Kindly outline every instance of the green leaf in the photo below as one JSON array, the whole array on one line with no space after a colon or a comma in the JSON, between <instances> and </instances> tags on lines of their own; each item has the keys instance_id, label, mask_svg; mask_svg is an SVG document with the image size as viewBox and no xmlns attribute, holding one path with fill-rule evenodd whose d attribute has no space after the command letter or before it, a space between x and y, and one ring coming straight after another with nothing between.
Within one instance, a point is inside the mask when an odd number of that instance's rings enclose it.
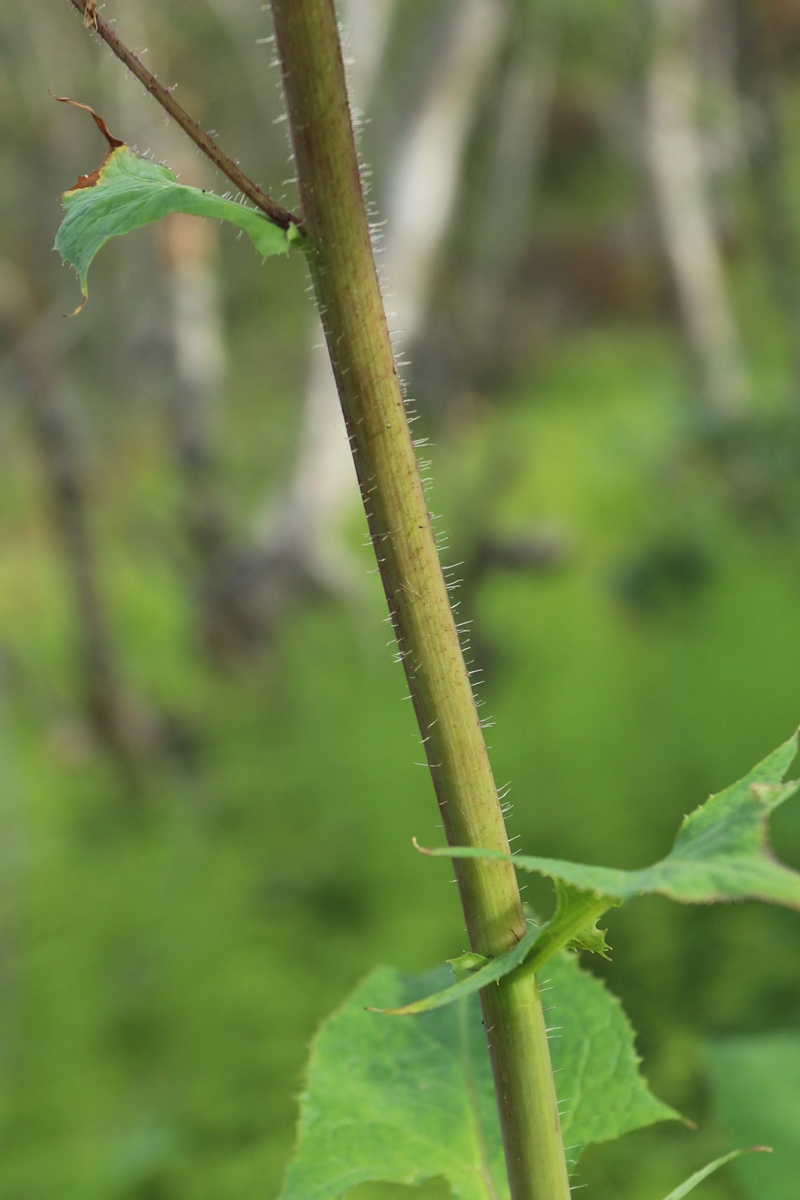
<instances>
[{"instance_id":1,"label":"green leaf","mask_svg":"<svg viewBox=\"0 0 800 1200\"><path fill-rule=\"evenodd\" d=\"M735 1169L746 1190L742 1192L756 1200L797 1200L800 1171L800 1034L795 1031L714 1040L707 1047L714 1111L725 1133L740 1143L765 1142L774 1149L774 1155L764 1160L743 1159Z\"/></svg>"},{"instance_id":2,"label":"green leaf","mask_svg":"<svg viewBox=\"0 0 800 1200\"><path fill-rule=\"evenodd\" d=\"M634 1032L620 1003L595 976L583 970L576 955L562 952L551 959L544 974L539 977L551 1036L550 1047L560 1105L562 1132L569 1159L575 1162L585 1144L612 1140L625 1133L662 1120L681 1119L680 1114L653 1096L639 1070L640 1059L634 1047Z\"/></svg>"},{"instance_id":3,"label":"green leaf","mask_svg":"<svg viewBox=\"0 0 800 1200\"><path fill-rule=\"evenodd\" d=\"M606 933L595 924L604 911L638 895L657 892L687 903L756 898L800 908L800 875L776 862L768 849L767 815L800 788L800 782L781 783L797 752L797 735L793 736L742 779L685 818L669 856L652 867L637 871L622 871L524 855L509 856L477 848L446 847L433 850L417 846L424 854L435 857L488 858L510 861L517 868L541 873L554 880L557 900L556 913L537 935L530 931L515 948L458 978L456 984L396 1011L394 1015L409 1015L438 1008L471 994L523 966L533 973L564 947L607 955Z\"/></svg>"},{"instance_id":4,"label":"green leaf","mask_svg":"<svg viewBox=\"0 0 800 1200\"><path fill-rule=\"evenodd\" d=\"M246 233L264 258L288 252L291 240L287 232L256 210L206 191L182 184L167 167L136 155L124 144L110 135L101 119L89 109L108 142L109 150L100 168L79 180L62 198L65 214L55 240L55 246L64 261L75 269L84 299L75 312L82 308L88 296L87 274L94 257L107 241L177 212L228 221Z\"/></svg>"},{"instance_id":5,"label":"green leaf","mask_svg":"<svg viewBox=\"0 0 800 1200\"><path fill-rule=\"evenodd\" d=\"M500 1132L479 1003L475 997L408 1021L390 1021L364 1009L400 1007L442 986L447 976L445 967L423 977L407 977L390 968L379 968L368 977L341 1009L325 1021L313 1044L301 1109L298 1155L288 1172L281 1200L336 1200L358 1184L373 1181L414 1184L436 1177L446 1178L456 1200L480 1200L508 1194ZM618 1003L597 979L581 971L573 955L553 958L546 993L549 1020L556 1026L551 1048L562 1112L562 1128L572 1159L587 1142L608 1140L626 1131L677 1115L651 1095L639 1072L631 1028Z\"/></svg>"},{"instance_id":6,"label":"green leaf","mask_svg":"<svg viewBox=\"0 0 800 1200\"><path fill-rule=\"evenodd\" d=\"M517 869L536 872L607 901L607 907L645 894L658 893L684 903L708 903L752 898L800 909L800 875L774 859L768 846L767 827L769 814L799 789L800 782L782 782L798 750L796 734L730 788L711 797L706 803L684 819L670 854L649 868L631 871L592 866L533 856L513 855L475 848L446 847L426 852L437 857L498 859L511 862Z\"/></svg>"},{"instance_id":7,"label":"green leaf","mask_svg":"<svg viewBox=\"0 0 800 1200\"><path fill-rule=\"evenodd\" d=\"M342 1007L324 1023L313 1044L301 1114L297 1159L288 1174L281 1200L325 1200L341 1196L360 1182L375 1181L415 1184L437 1176L446 1176L457 1199L484 1200L494 1191L503 1192L505 1172L487 1053L477 1006L458 1005L413 1021L391 1021L364 1010L368 1006L395 1007L412 1000L450 974L446 968L420 978L404 976L388 967L375 970Z\"/></svg>"},{"instance_id":8,"label":"green leaf","mask_svg":"<svg viewBox=\"0 0 800 1200\"><path fill-rule=\"evenodd\" d=\"M681 1185L670 1193L664 1200L681 1200L692 1191L700 1183L717 1170L732 1160L742 1155L756 1151L769 1151L768 1147L758 1146L747 1149L733 1151L719 1158L694 1174ZM776 1200L772 1196L770 1200Z\"/></svg>"},{"instance_id":9,"label":"green leaf","mask_svg":"<svg viewBox=\"0 0 800 1200\"><path fill-rule=\"evenodd\" d=\"M540 930L532 929L510 950L494 959L468 953L455 960L448 960L456 976L456 984L400 1008L382 1011L398 1016L414 1015L439 1008L477 992L524 965L526 971L535 973L562 948L579 949L605 954L608 949L603 932L596 927L597 918L615 904L557 883L558 903L553 919Z\"/></svg>"},{"instance_id":10,"label":"green leaf","mask_svg":"<svg viewBox=\"0 0 800 1200\"><path fill-rule=\"evenodd\" d=\"M457 982L472 977L475 973L488 965L490 960L485 956L471 952L464 952L459 956L446 962L452 970Z\"/></svg>"},{"instance_id":11,"label":"green leaf","mask_svg":"<svg viewBox=\"0 0 800 1200\"><path fill-rule=\"evenodd\" d=\"M610 948L605 937L607 931L598 928L597 923L598 917L591 911L583 911L587 918L586 923L564 942L568 949L579 950L598 954L608 960ZM585 894L577 890L560 880L554 880L557 902L556 913L547 928L551 935L575 915L584 904Z\"/></svg>"}]
</instances>

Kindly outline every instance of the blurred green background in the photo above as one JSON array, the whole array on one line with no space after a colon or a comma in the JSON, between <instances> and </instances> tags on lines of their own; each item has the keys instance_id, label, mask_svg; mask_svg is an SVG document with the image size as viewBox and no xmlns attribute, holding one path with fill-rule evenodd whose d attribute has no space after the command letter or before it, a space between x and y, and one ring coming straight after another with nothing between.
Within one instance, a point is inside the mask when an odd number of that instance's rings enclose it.
<instances>
[{"instance_id":1,"label":"blurred green background","mask_svg":"<svg viewBox=\"0 0 800 1200\"><path fill-rule=\"evenodd\" d=\"M202 186L226 190L69 6L38 1L0 10L0 335L0 1195L7 1200L212 1200L276 1196L291 1146L306 1047L318 1022L378 960L420 971L466 948L449 866L419 858L410 842L441 837L401 669L391 661L383 601L327 387L302 261L260 261L231 231L181 220L109 244L93 267L88 307L70 322L78 284L51 253L62 191L100 162L105 148L86 115L53 103L46 90L93 105L115 134ZM635 868L665 854L681 816L782 742L800 721L800 254L800 10L789 0L353 0L342 8L370 181L387 284L403 337L419 437L433 441L431 506L447 533L477 666L498 783L510 783L510 831L529 852ZM697 1192L709 1200L795 1198L800 1170L800 920L756 904L688 911L653 897L608 917L614 961L599 968L632 1017L653 1089L699 1126L648 1130L586 1153L576 1181L598 1200L656 1200L693 1170L733 1146L771 1141L777 1153L732 1165ZM108 2L101 11L235 159L277 198L295 203L267 12L242 0ZM800 810L787 806L774 822L776 853L800 867ZM529 884L530 903L546 911L548 892ZM408 1191L381 1187L368 1194L400 1200Z\"/></svg>"}]
</instances>

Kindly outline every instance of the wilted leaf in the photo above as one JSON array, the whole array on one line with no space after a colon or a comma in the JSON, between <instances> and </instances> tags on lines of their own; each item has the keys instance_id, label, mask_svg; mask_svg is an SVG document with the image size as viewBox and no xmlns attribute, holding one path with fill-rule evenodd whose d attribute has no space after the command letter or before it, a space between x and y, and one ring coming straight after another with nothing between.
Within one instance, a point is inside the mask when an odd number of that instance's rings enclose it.
<instances>
[{"instance_id":1,"label":"wilted leaf","mask_svg":"<svg viewBox=\"0 0 800 1200\"><path fill-rule=\"evenodd\" d=\"M83 301L74 312L79 312L88 298L87 277L89 268L96 254L111 238L127 233L176 212L228 221L246 233L264 258L288 252L293 237L258 211L201 189L181 184L167 167L136 155L122 142L111 135L102 119L87 106L73 101L65 101L89 112L108 143L108 151L100 167L86 176L81 176L74 187L62 195L65 215L57 234L54 247L76 271L83 295Z\"/></svg>"},{"instance_id":2,"label":"wilted leaf","mask_svg":"<svg viewBox=\"0 0 800 1200\"><path fill-rule=\"evenodd\" d=\"M393 1021L364 1010L368 1007L397 1008L443 985L445 968L421 977L407 977L389 968L379 968L360 986L343 1007L324 1023L313 1044L301 1114L297 1157L289 1171L281 1200L335 1200L360 1183L375 1181L415 1184L434 1177L446 1177L456 1200L478 1200L507 1195L504 1160L486 1042L476 997L407 1021ZM547 992L548 1019L559 1026L551 1046L563 1116L563 1132L572 1159L588 1141L600 1141L677 1114L651 1096L639 1072L631 1028L618 1003L597 979L581 971L573 956L553 958Z\"/></svg>"}]
</instances>

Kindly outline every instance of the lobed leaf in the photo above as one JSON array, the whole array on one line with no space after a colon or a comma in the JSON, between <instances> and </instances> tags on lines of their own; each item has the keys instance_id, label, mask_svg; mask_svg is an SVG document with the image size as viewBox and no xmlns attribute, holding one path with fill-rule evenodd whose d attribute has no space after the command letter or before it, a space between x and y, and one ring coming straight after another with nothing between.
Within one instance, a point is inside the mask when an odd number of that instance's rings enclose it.
<instances>
[{"instance_id":1,"label":"lobed leaf","mask_svg":"<svg viewBox=\"0 0 800 1200\"><path fill-rule=\"evenodd\" d=\"M627 1132L667 1119L681 1119L680 1114L654 1097L639 1070L640 1059L635 1049L634 1032L620 1002L597 977L582 969L576 954L560 953L551 959L540 981L549 1026L551 1055L560 1107L562 1132L568 1158L574 1162L587 1144L612 1140Z\"/></svg>"},{"instance_id":2,"label":"lobed leaf","mask_svg":"<svg viewBox=\"0 0 800 1200\"><path fill-rule=\"evenodd\" d=\"M288 252L293 237L258 211L201 189L181 184L169 168L137 155L126 145L110 135L103 121L87 106L67 101L89 111L108 144L108 151L101 167L80 179L62 198L65 214L57 234L54 247L77 274L84 299L74 312L80 311L88 297L88 270L96 254L111 238L125 234L176 212L228 221L245 232L263 258Z\"/></svg>"},{"instance_id":3,"label":"lobed leaf","mask_svg":"<svg viewBox=\"0 0 800 1200\"><path fill-rule=\"evenodd\" d=\"M364 982L341 1008L323 1024L313 1044L301 1109L298 1153L288 1172L281 1200L336 1200L358 1184L372 1181L418 1184L435 1177L445 1177L456 1200L484 1200L508 1195L500 1130L480 1008L475 996L412 1021L383 1021L364 1008L398 1008L442 985L445 967L423 977L407 977L390 968L378 968ZM551 1048L562 1111L562 1130L573 1159L587 1142L609 1140L625 1132L677 1114L652 1096L639 1072L632 1031L619 1003L598 980L581 971L573 955L553 958L546 1003L555 1025Z\"/></svg>"},{"instance_id":4,"label":"lobed leaf","mask_svg":"<svg viewBox=\"0 0 800 1200\"><path fill-rule=\"evenodd\" d=\"M500 852L467 847L449 847L424 851L437 857L498 859L511 862L517 869L540 873L581 892L607 900L607 908L645 894L658 893L683 903L709 903L752 898L800 909L800 875L773 858L767 841L768 815L800 788L800 781L782 782L798 750L796 734L739 781L716 795L684 819L670 853L662 861L641 870L628 871L526 855L505 855Z\"/></svg>"},{"instance_id":5,"label":"lobed leaf","mask_svg":"<svg viewBox=\"0 0 800 1200\"><path fill-rule=\"evenodd\" d=\"M499 852L467 847L417 848L432 857L487 858L509 861L517 868L549 876L555 884L557 904L553 919L535 936L531 931L516 947L466 974L450 987L396 1011L395 1015L413 1014L444 1006L501 979L515 969L538 971L551 956L565 947L607 955L605 936L595 923L605 911L637 896L656 892L685 903L707 903L755 898L800 909L800 875L774 860L768 847L767 822L769 813L798 790L800 782L782 782L798 750L796 734L739 781L713 797L684 820L669 856L651 867L632 872L525 855L505 855Z\"/></svg>"},{"instance_id":6,"label":"lobed leaf","mask_svg":"<svg viewBox=\"0 0 800 1200\"><path fill-rule=\"evenodd\" d=\"M547 928L551 938L556 930L560 930L563 921L565 927L568 919L576 915L580 905L584 909L582 916L587 918L579 923L575 921L576 928L574 933L565 929L565 933L571 933L565 943L567 948L595 953L606 959L610 958L610 947L606 940L607 931L599 928L597 922L601 914L597 914L595 907L583 903L585 895L560 880L555 880L556 900L556 913Z\"/></svg>"}]
</instances>

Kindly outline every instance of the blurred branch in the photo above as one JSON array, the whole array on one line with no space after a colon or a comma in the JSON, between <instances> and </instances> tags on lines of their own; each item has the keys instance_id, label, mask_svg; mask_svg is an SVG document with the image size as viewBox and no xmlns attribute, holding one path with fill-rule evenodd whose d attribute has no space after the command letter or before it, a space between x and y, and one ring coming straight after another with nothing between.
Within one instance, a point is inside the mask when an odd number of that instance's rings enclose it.
<instances>
[{"instance_id":1,"label":"blurred branch","mask_svg":"<svg viewBox=\"0 0 800 1200\"><path fill-rule=\"evenodd\" d=\"M147 70L136 55L125 46L110 26L98 17L96 0L69 0L84 17L84 24L95 31L161 106L176 122L196 145L233 184L244 195L275 224L284 229L293 225L302 230L301 218L275 202L254 182L240 168L198 124L174 98L170 89L164 87L151 72Z\"/></svg>"}]
</instances>

